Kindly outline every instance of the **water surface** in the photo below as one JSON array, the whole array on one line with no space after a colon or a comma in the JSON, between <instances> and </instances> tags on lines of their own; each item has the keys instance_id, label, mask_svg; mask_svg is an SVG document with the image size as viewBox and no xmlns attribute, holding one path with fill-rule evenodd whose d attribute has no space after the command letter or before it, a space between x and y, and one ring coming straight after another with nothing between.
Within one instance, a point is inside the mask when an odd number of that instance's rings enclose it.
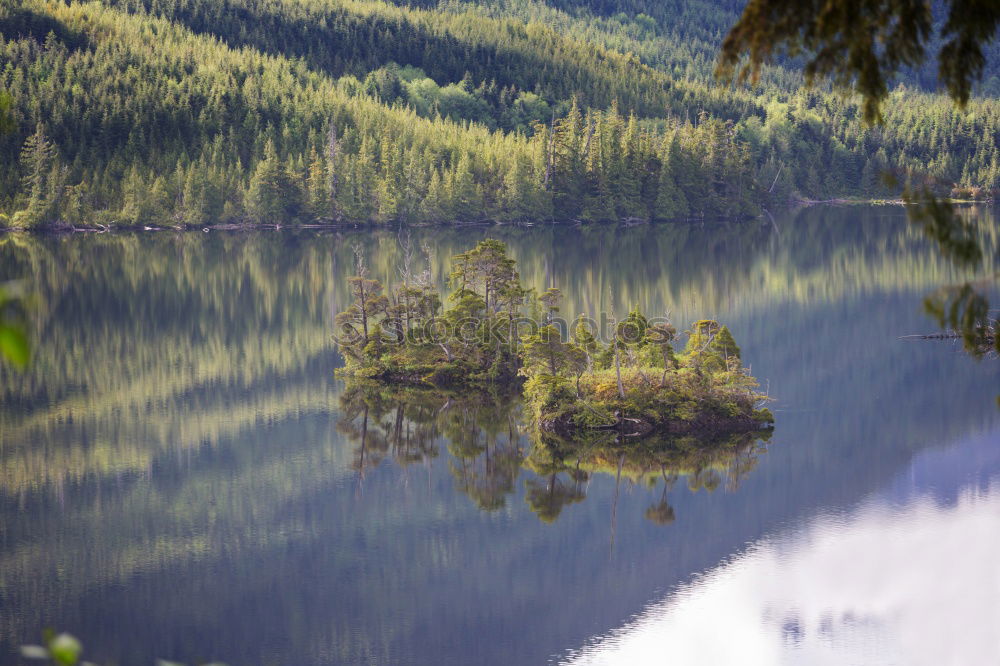
<instances>
[{"instance_id":1,"label":"water surface","mask_svg":"<svg viewBox=\"0 0 1000 666\"><path fill-rule=\"evenodd\" d=\"M220 660L235 664L399 663L408 664L659 663L670 654L690 663L732 663L727 646L767 663L949 663L995 662L1000 576L994 567L1000 547L982 528L1000 517L998 370L995 362L971 360L952 344L904 341L898 337L935 329L920 307L924 294L959 277L907 223L899 208L815 208L742 224L693 224L632 227L421 229L412 234L442 286L449 257L488 235L506 240L531 287L559 286L568 296L564 314L639 307L682 323L709 316L729 324L747 362L775 399L777 426L771 439L660 475L596 465L577 477L535 464L514 403L418 400L393 394L353 403L332 371L342 363L331 340L332 318L345 303L355 246L364 249L374 276L394 280L401 256L399 238L391 232L159 233L0 238L0 278L34 276L37 356L27 373L0 372L0 662L14 662L15 648L51 625L82 637L88 658L101 664ZM995 220L982 237L996 257Z\"/></svg>"}]
</instances>

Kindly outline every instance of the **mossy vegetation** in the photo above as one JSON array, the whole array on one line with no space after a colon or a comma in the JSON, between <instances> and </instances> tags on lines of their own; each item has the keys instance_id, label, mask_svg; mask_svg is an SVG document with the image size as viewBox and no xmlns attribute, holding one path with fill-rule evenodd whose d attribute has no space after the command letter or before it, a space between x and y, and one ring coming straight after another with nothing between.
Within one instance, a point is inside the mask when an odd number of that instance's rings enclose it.
<instances>
[{"instance_id":1,"label":"mossy vegetation","mask_svg":"<svg viewBox=\"0 0 1000 666\"><path fill-rule=\"evenodd\" d=\"M663 433L758 431L774 421L756 381L743 366L740 351L728 328L711 319L693 323L682 354L675 353L676 328L665 318L652 319L634 309L621 321L612 314L601 316L601 323L580 316L571 327L559 315L561 291L552 287L539 295L522 287L516 265L503 242L490 238L453 258L450 283L453 290L444 309L427 273L415 275L411 250L405 250L400 284L388 293L382 283L369 277L360 257L356 275L349 279L353 301L336 319L337 336L347 364L340 374L392 383L452 388L476 385L523 391L530 421L539 430L570 438L582 431L616 430L628 436Z\"/></svg>"},{"instance_id":2,"label":"mossy vegetation","mask_svg":"<svg viewBox=\"0 0 1000 666\"><path fill-rule=\"evenodd\" d=\"M654 432L682 434L751 431L773 424L773 416L765 406L769 398L757 391L758 383L742 365L740 352L728 328L710 319L693 323L683 354L675 354L672 344L676 336L675 328L667 322L652 322L641 313L635 310L615 326L612 340L606 345L591 341L578 329L575 342L561 343L569 360L555 371L527 363L523 371L529 377L524 389L535 422L542 430L564 436L578 437L581 430L618 430L630 437ZM584 353L576 366L574 356L582 347Z\"/></svg>"}]
</instances>

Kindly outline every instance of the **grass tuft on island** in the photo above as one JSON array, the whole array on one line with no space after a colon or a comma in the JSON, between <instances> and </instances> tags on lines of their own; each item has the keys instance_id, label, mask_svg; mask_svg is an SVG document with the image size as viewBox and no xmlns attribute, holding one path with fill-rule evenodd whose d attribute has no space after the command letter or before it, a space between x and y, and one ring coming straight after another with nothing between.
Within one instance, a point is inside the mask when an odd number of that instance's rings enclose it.
<instances>
[{"instance_id":1,"label":"grass tuft on island","mask_svg":"<svg viewBox=\"0 0 1000 666\"><path fill-rule=\"evenodd\" d=\"M601 317L603 325L579 315L571 326L558 315L563 293L553 287L540 294L522 287L516 265L502 242L490 238L453 258L447 309L433 287L429 272L414 273L412 248L406 242L400 283L388 295L381 281L370 278L358 252L357 274L349 279L353 302L336 317L337 340L346 362L339 376L402 385L456 389L489 386L522 391L532 424L540 431L572 438L591 431L612 430L631 438L655 432L673 434L747 432L771 427L773 414L764 406L770 398L758 391L758 383L743 366L739 349L728 328L711 319L692 323L683 353L674 352L677 330L667 318L650 318L635 309L619 321L612 312Z\"/></svg>"}]
</instances>

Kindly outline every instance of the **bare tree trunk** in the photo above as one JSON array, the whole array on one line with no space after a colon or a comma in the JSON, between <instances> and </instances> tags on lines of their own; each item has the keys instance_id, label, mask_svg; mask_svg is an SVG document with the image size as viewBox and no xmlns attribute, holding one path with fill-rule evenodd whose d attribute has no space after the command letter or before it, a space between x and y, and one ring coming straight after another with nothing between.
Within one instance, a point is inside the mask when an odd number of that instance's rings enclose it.
<instances>
[{"instance_id":1,"label":"bare tree trunk","mask_svg":"<svg viewBox=\"0 0 1000 666\"><path fill-rule=\"evenodd\" d=\"M553 112L550 123L549 130L549 144L547 148L546 162L546 166L543 183L543 188L548 190L552 176L554 157L555 138L554 131L555 113Z\"/></svg>"},{"instance_id":2,"label":"bare tree trunk","mask_svg":"<svg viewBox=\"0 0 1000 666\"><path fill-rule=\"evenodd\" d=\"M359 287L360 298L359 299L362 321L365 346L369 341L368 316L366 300L366 296L363 284L363 277Z\"/></svg>"},{"instance_id":3,"label":"bare tree trunk","mask_svg":"<svg viewBox=\"0 0 1000 666\"><path fill-rule=\"evenodd\" d=\"M771 185L768 190L768 194L772 192L777 182L781 172L783 168L783 162L779 163L779 168L776 173L773 181Z\"/></svg>"}]
</instances>

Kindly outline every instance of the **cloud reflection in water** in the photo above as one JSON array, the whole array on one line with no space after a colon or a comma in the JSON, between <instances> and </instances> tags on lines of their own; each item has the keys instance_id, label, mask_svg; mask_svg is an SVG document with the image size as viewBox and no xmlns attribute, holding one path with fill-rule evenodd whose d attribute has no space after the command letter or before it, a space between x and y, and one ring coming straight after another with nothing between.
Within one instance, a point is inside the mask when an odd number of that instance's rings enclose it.
<instances>
[{"instance_id":1,"label":"cloud reflection in water","mask_svg":"<svg viewBox=\"0 0 1000 666\"><path fill-rule=\"evenodd\" d=\"M942 502L938 488L912 488L901 503L898 490L872 498L850 513L818 516L789 536L759 541L647 609L633 621L571 653L563 663L577 665L617 664L782 665L955 665L1000 664L1000 476L993 474L991 480L967 483ZM971 451L960 445L946 454L931 455L941 463ZM999 439L995 434L972 445L981 451L991 438L993 452ZM915 460L913 472L924 466Z\"/></svg>"}]
</instances>

